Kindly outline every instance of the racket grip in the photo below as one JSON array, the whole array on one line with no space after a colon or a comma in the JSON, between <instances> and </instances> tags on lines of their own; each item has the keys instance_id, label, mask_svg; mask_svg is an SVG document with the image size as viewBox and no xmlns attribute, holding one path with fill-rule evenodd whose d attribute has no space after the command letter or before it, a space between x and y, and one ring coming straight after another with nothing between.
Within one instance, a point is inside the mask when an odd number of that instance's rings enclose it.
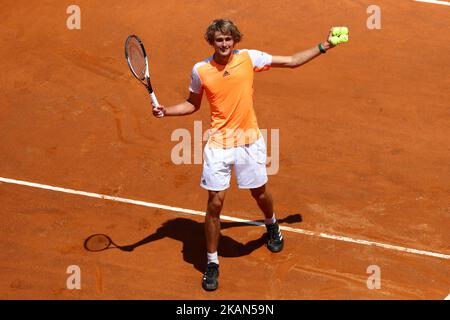
<instances>
[{"instance_id":1,"label":"racket grip","mask_svg":"<svg viewBox=\"0 0 450 320\"><path fill-rule=\"evenodd\" d=\"M155 94L153 93L155 92L151 92L150 95L151 100L153 105L153 107L159 107L159 104Z\"/></svg>"}]
</instances>

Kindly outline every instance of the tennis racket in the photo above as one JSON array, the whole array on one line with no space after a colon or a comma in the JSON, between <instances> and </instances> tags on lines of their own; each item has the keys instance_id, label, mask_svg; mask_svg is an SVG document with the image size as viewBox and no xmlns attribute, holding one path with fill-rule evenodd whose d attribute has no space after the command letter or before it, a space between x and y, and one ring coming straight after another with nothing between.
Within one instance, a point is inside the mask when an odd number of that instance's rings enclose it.
<instances>
[{"instance_id":1,"label":"tennis racket","mask_svg":"<svg viewBox=\"0 0 450 320\"><path fill-rule=\"evenodd\" d=\"M135 35L131 35L126 39L125 46L125 56L129 67L134 76L146 87L148 92L149 92L153 107L155 108L159 106L158 101L151 85L149 72L147 55L143 44L139 37Z\"/></svg>"},{"instance_id":2,"label":"tennis racket","mask_svg":"<svg viewBox=\"0 0 450 320\"><path fill-rule=\"evenodd\" d=\"M105 250L113 248L117 248L123 251L131 251L135 248L132 246L120 246L114 243L110 237L104 234L94 234L89 237L85 240L84 245L85 249L89 251L96 252Z\"/></svg>"}]
</instances>

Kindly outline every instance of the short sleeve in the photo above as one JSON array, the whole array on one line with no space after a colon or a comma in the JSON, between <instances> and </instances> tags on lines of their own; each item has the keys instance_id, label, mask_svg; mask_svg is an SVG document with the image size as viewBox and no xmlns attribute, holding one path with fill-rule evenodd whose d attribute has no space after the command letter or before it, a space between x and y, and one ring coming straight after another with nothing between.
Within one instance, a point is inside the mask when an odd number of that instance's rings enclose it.
<instances>
[{"instance_id":1,"label":"short sleeve","mask_svg":"<svg viewBox=\"0 0 450 320\"><path fill-rule=\"evenodd\" d=\"M248 52L252 61L254 69L255 72L259 72L269 70L272 62L272 55L266 53L261 51L255 50L248 50Z\"/></svg>"},{"instance_id":2,"label":"short sleeve","mask_svg":"<svg viewBox=\"0 0 450 320\"><path fill-rule=\"evenodd\" d=\"M190 91L198 94L202 93L203 87L202 89L202 84L200 78L196 69L196 66L194 66L192 70L191 77L191 82L189 88Z\"/></svg>"}]
</instances>

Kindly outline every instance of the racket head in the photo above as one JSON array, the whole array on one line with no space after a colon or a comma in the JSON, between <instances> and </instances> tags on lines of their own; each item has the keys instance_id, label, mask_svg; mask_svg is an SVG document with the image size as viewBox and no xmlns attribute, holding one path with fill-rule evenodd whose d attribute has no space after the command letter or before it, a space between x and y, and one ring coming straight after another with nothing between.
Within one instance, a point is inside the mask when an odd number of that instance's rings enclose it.
<instances>
[{"instance_id":1,"label":"racket head","mask_svg":"<svg viewBox=\"0 0 450 320\"><path fill-rule=\"evenodd\" d=\"M127 37L125 44L125 56L129 67L134 76L145 84L147 84L149 81L148 62L146 52L143 44L141 40L137 35L131 35Z\"/></svg>"},{"instance_id":2,"label":"racket head","mask_svg":"<svg viewBox=\"0 0 450 320\"><path fill-rule=\"evenodd\" d=\"M105 250L109 248L110 248L113 243L110 237L104 234L95 234L90 236L85 240L84 245L85 249L89 251L96 252Z\"/></svg>"}]
</instances>

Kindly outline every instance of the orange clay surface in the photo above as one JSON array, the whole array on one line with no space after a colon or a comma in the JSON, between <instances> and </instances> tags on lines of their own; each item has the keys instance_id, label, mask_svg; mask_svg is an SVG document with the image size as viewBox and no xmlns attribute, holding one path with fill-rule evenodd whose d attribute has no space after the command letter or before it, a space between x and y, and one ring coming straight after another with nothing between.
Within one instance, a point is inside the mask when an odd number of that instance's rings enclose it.
<instances>
[{"instance_id":1,"label":"orange clay surface","mask_svg":"<svg viewBox=\"0 0 450 320\"><path fill-rule=\"evenodd\" d=\"M450 14L448 7L407 1L376 1L382 11L382 30L369 30L366 26L368 1L174 1L76 1L81 9L81 30L66 29L68 1L2 1L0 5L0 80L0 177L34 182L197 210L205 210L207 192L199 187L201 164L173 165L171 133L181 127L193 132L194 121L202 121L204 131L209 125L209 112L207 100L198 113L185 117L157 119L152 116L148 94L129 71L124 58L123 44L128 34L138 34L147 46L154 89L161 103L169 106L186 99L192 65L212 54L202 35L210 21L220 16L233 19L245 35L238 48L258 49L276 55L288 55L311 47L324 40L331 25L347 25L350 29L350 41L296 70L273 69L255 76L255 108L261 128L280 130L280 167L278 173L269 177L268 187L273 194L277 216L285 226L369 240L450 255L450 75L448 29ZM442 299L450 293L450 260L321 238L284 231L286 246L281 254L272 254L264 247L263 228L224 221L219 256L221 267L219 291L205 293L200 284L205 261L203 217L5 183L0 183L0 299ZM263 217L248 191L238 189L233 178L222 214L249 220L259 220ZM107 233L117 244L128 245L147 239L131 253L113 249L95 253L84 250L83 241L93 233ZM66 289L66 268L72 264L81 267L81 290ZM366 284L370 264L381 267L381 289L369 290Z\"/></svg>"}]
</instances>

